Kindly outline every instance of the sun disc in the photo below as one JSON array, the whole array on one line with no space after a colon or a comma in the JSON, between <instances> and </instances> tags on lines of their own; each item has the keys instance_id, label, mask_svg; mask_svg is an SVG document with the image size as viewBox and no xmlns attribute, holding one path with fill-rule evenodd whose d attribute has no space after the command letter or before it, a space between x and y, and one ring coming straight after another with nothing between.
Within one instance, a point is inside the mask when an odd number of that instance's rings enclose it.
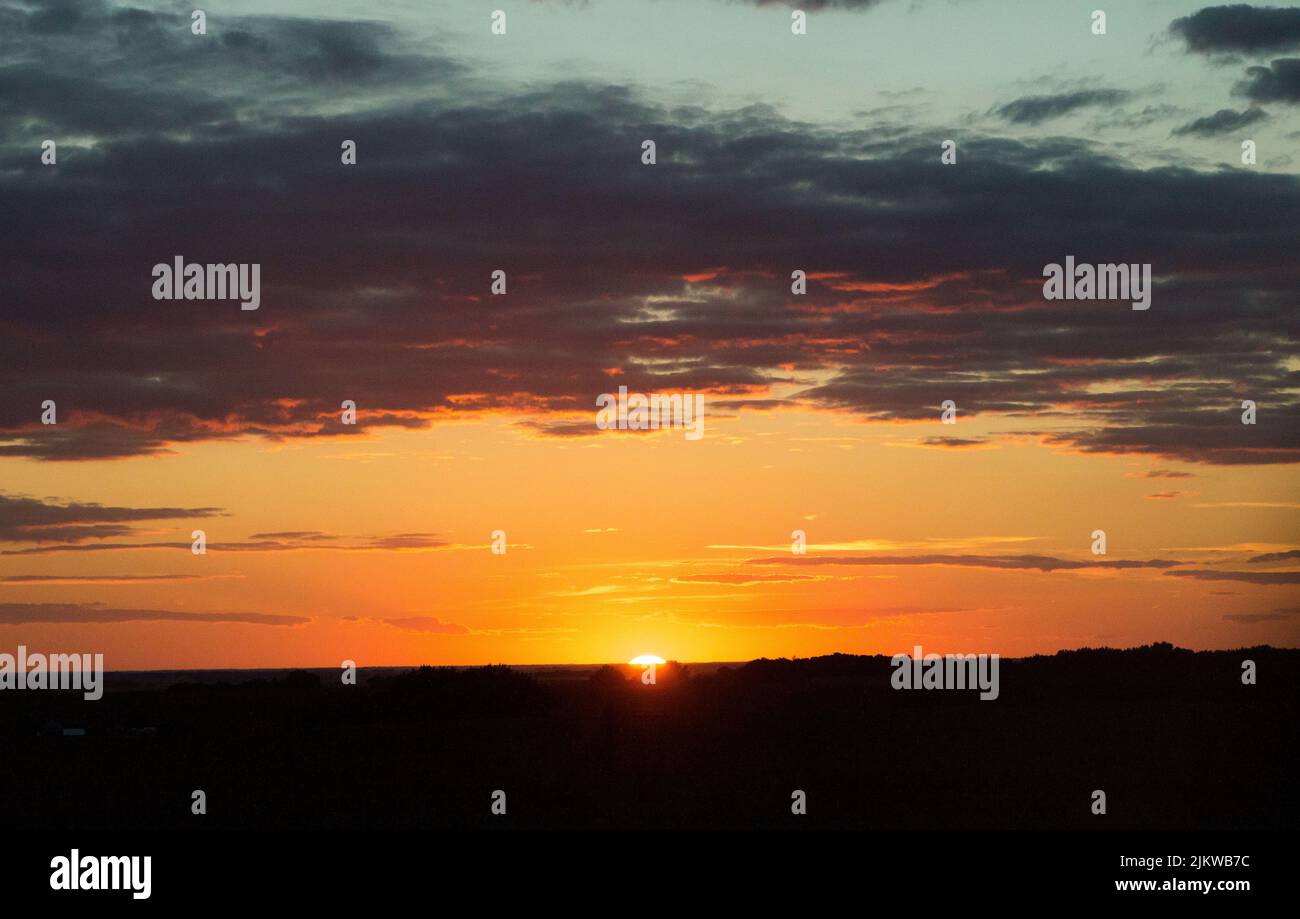
<instances>
[{"instance_id":1,"label":"sun disc","mask_svg":"<svg viewBox=\"0 0 1300 919\"><path fill-rule=\"evenodd\" d=\"M650 654L642 654L627 662L631 665L662 665L666 663L664 659L658 656Z\"/></svg>"}]
</instances>

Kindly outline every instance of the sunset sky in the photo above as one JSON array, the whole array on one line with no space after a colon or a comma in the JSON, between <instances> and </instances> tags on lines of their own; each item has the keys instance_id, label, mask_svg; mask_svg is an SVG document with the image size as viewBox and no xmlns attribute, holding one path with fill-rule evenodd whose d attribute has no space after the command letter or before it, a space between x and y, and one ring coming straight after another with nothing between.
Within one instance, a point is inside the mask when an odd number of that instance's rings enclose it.
<instances>
[{"instance_id":1,"label":"sunset sky","mask_svg":"<svg viewBox=\"0 0 1300 919\"><path fill-rule=\"evenodd\" d=\"M0 650L101 651L108 669L624 661L643 652L683 661L925 650L1021 654L1166 641L1196 649L1300 643L1300 262L1300 11L1176 2L1114 5L1103 37L1091 33L1092 3L941 0L809 3L808 35L791 35L789 5L741 0L592 0L588 2L212 3L206 37L190 34L190 4L0 3ZM1042 268L1070 254L1083 263L1151 263L1156 285L1147 312L1120 301L1044 301ZM641 393L704 393L705 436L596 429L596 397L622 386ZM151 267L180 255L190 261L261 264L261 303L153 300ZM489 293L493 270L508 272L508 294ZM490 34L492 10L507 11L507 35ZM57 141L57 166L40 164L44 139ZM793 270L809 273L807 295L790 293ZM342 401L357 402L358 424L340 424ZM207 532L207 555L190 552L193 529ZM1257 424L1242 425L1242 399L1258 404ZM658 163L641 164L642 140L656 141ZM345 139L357 142L357 165L339 162ZM490 552L492 531L506 531L507 554ZM795 529L807 532L807 555L790 552ZM57 425L41 424L43 401L57 403ZM957 164L939 162L946 139L957 142ZM1090 552L1095 529L1106 531L1107 555ZM1256 142L1257 164L1241 164L1244 139ZM939 422L950 398L958 423Z\"/></svg>"}]
</instances>

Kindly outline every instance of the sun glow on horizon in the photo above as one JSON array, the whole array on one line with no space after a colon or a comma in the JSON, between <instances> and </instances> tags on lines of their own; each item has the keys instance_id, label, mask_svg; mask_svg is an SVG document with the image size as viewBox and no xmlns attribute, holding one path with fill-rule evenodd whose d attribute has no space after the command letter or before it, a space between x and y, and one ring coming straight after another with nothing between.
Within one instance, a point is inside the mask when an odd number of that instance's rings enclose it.
<instances>
[{"instance_id":1,"label":"sun glow on horizon","mask_svg":"<svg viewBox=\"0 0 1300 919\"><path fill-rule=\"evenodd\" d=\"M666 663L664 659L658 656L650 654L642 654L627 662L631 665L637 665L641 666L648 665L662 665Z\"/></svg>"}]
</instances>

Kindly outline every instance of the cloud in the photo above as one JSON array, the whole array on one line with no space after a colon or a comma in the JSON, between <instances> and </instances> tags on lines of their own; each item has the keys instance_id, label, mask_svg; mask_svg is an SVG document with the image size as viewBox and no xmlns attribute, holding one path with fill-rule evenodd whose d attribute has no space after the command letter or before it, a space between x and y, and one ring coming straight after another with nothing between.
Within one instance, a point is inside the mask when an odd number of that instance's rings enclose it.
<instances>
[{"instance_id":1,"label":"cloud","mask_svg":"<svg viewBox=\"0 0 1300 919\"><path fill-rule=\"evenodd\" d=\"M468 550L486 547L449 543L436 534L426 533L407 533L388 536L354 538L338 536L312 535L303 539L276 539L215 541L210 538L205 545L209 553L226 552L342 551L347 552ZM191 551L192 543L188 541L127 543L113 542L82 544L71 543L48 545L2 551L0 555L41 555L68 552L84 552L151 550L176 550ZM528 548L525 544L514 548Z\"/></svg>"},{"instance_id":2,"label":"cloud","mask_svg":"<svg viewBox=\"0 0 1300 919\"><path fill-rule=\"evenodd\" d=\"M671 578L674 583L693 583L722 584L738 586L752 586L769 583L784 582L814 581L821 579L810 575L752 575L730 574L714 574L710 575L682 575Z\"/></svg>"},{"instance_id":3,"label":"cloud","mask_svg":"<svg viewBox=\"0 0 1300 919\"><path fill-rule=\"evenodd\" d=\"M132 523L182 518L192 520L224 515L223 509L212 507L119 507L90 503L44 500L0 493L0 542L33 543L37 545L0 552L4 555L41 555L62 552L88 552L138 550L191 550L191 541L118 542L100 541L132 535L138 530ZM208 551L265 552L316 550L355 551L416 551L469 549L474 547L454 544L435 533L416 532L364 537L351 537L310 530L255 534L247 540L207 541Z\"/></svg>"},{"instance_id":4,"label":"cloud","mask_svg":"<svg viewBox=\"0 0 1300 919\"><path fill-rule=\"evenodd\" d=\"M945 436L933 436L921 440L921 446L944 449L977 449L992 446L986 438L964 438Z\"/></svg>"},{"instance_id":5,"label":"cloud","mask_svg":"<svg viewBox=\"0 0 1300 919\"><path fill-rule=\"evenodd\" d=\"M570 635L578 631L574 628L564 627L548 627L536 628L530 627L475 629L456 623L444 622L437 617L419 616L375 619L370 617L346 616L341 621L360 624L377 623L408 631L430 634L489 636L516 635L531 638L546 636Z\"/></svg>"},{"instance_id":6,"label":"cloud","mask_svg":"<svg viewBox=\"0 0 1300 919\"><path fill-rule=\"evenodd\" d=\"M1300 411L1290 359L1300 343L1293 228L1300 223L1300 178L1257 170L1137 169L1101 152L1085 138L966 136L961 169L937 169L933 125L816 125L793 121L764 106L667 108L634 87L573 82L508 87L387 26L243 17L224 21L233 42L196 55L180 14L133 14L89 2L71 20L10 6L0 54L15 85L49 84L0 111L0 187L10 218L0 228L0 271L10 292L0 344L0 454L53 462L159 456L211 441L337 441L497 412L536 436L594 437L594 399L616 378L635 392L698 392L731 411L837 411L867 422L932 421L950 397L964 413L1022 417L1051 448L1219 464L1300 462ZM1044 302L1041 267L1068 254L1087 262L1151 262L1158 281L1149 315L1112 303ZM215 302L151 300L149 266L173 257L262 264L263 306L252 314ZM30 152L44 136L66 136L56 169L40 166ZM487 278L508 250L510 295L487 302ZM1269 422L1243 427L1229 409L1247 391ZM784 282L793 263L810 268L808 295L792 299ZM340 137L361 140L358 167L339 166ZM638 142L658 138L660 165L641 167ZM42 426L33 406L55 399L60 423ZM1010 109L1017 118L1060 110L1057 102ZM357 401L358 425L340 424L341 399ZM274 188L275 219L253 205ZM50 237L76 259L51 255ZM89 339L116 343L90 354ZM1159 335L1138 323L1159 316Z\"/></svg>"},{"instance_id":7,"label":"cloud","mask_svg":"<svg viewBox=\"0 0 1300 919\"><path fill-rule=\"evenodd\" d=\"M186 612L165 610L109 608L97 603L0 603L0 625L13 625L37 623L100 624L141 621L160 621L202 623L236 623L275 626L291 626L304 624L312 620L305 617L290 615L232 612Z\"/></svg>"},{"instance_id":8,"label":"cloud","mask_svg":"<svg viewBox=\"0 0 1300 919\"><path fill-rule=\"evenodd\" d=\"M809 11L835 10L861 11L873 8L887 0L725 0L725 2L745 4L760 7L787 7ZM592 6L593 0L551 0L549 1L567 6L588 8Z\"/></svg>"},{"instance_id":9,"label":"cloud","mask_svg":"<svg viewBox=\"0 0 1300 919\"><path fill-rule=\"evenodd\" d=\"M1261 554L1247 559L1252 563L1264 563L1300 559L1300 549L1294 549L1285 551Z\"/></svg>"},{"instance_id":10,"label":"cloud","mask_svg":"<svg viewBox=\"0 0 1300 919\"><path fill-rule=\"evenodd\" d=\"M807 544L806 549L813 552L867 551L892 552L909 549L932 550L947 550L977 549L1040 540L1040 536L1002 535L977 535L929 537L910 540L895 540L876 537L844 539L826 543ZM789 543L782 545L729 544L708 544L707 549L736 550L789 551ZM813 519L818 515L808 515L804 519Z\"/></svg>"},{"instance_id":11,"label":"cloud","mask_svg":"<svg viewBox=\"0 0 1300 919\"><path fill-rule=\"evenodd\" d=\"M72 543L125 535L135 530L130 524L135 522L184 518L188 519L213 517L222 513L220 508L143 507L135 508L106 506L95 503L69 502L65 503L0 493L0 541L45 543L54 542Z\"/></svg>"},{"instance_id":12,"label":"cloud","mask_svg":"<svg viewBox=\"0 0 1300 919\"><path fill-rule=\"evenodd\" d=\"M1254 572L1200 569L1166 571L1166 575L1213 581L1236 581L1260 585L1281 585L1300 584L1300 571L1266 572Z\"/></svg>"},{"instance_id":13,"label":"cloud","mask_svg":"<svg viewBox=\"0 0 1300 919\"><path fill-rule=\"evenodd\" d=\"M1239 424L1234 414L1214 412L1211 408L1179 403L1175 394L1167 402L1165 408L1142 413L1148 424L1117 424L1085 430L1054 432L1043 435L1042 442L1084 453L1157 455L1189 462L1234 465L1288 464L1300 461L1300 411L1288 406L1279 420L1281 427L1255 438L1237 429L1250 430L1250 426ZM1119 422L1124 412L1111 412L1112 421ZM1230 417L1235 428L1226 421Z\"/></svg>"},{"instance_id":14,"label":"cloud","mask_svg":"<svg viewBox=\"0 0 1300 919\"><path fill-rule=\"evenodd\" d=\"M0 576L0 584L31 584L52 586L59 585L121 585L156 582L205 580L223 576L211 576L184 574L134 575L127 575L14 575Z\"/></svg>"},{"instance_id":15,"label":"cloud","mask_svg":"<svg viewBox=\"0 0 1300 919\"><path fill-rule=\"evenodd\" d=\"M1059 94L1024 97L995 109L995 114L1014 124L1036 125L1044 121L1059 117L1081 108L1100 106L1115 106L1125 101L1132 95L1129 91L1117 89L1100 89L1096 90L1083 90Z\"/></svg>"},{"instance_id":16,"label":"cloud","mask_svg":"<svg viewBox=\"0 0 1300 919\"><path fill-rule=\"evenodd\" d=\"M1234 88L1234 92L1258 103L1273 102L1300 103L1300 58L1274 59L1269 66L1254 66L1247 69L1246 78Z\"/></svg>"},{"instance_id":17,"label":"cloud","mask_svg":"<svg viewBox=\"0 0 1300 919\"><path fill-rule=\"evenodd\" d=\"M1203 8L1192 15L1173 20L1169 31L1185 40L1187 51L1205 54L1238 53L1256 54L1290 50L1300 47L1300 8L1256 7L1244 4Z\"/></svg>"},{"instance_id":18,"label":"cloud","mask_svg":"<svg viewBox=\"0 0 1300 919\"><path fill-rule=\"evenodd\" d=\"M1276 608L1272 611L1267 613L1233 614L1226 614L1222 617L1225 621L1236 622L1242 624L1255 624L1274 621L1286 621L1300 614L1300 608Z\"/></svg>"},{"instance_id":19,"label":"cloud","mask_svg":"<svg viewBox=\"0 0 1300 919\"><path fill-rule=\"evenodd\" d=\"M469 634L471 630L463 625L452 623L445 623L435 617L418 616L414 617L394 618L380 620L384 623L404 630L435 634L456 635L462 635Z\"/></svg>"},{"instance_id":20,"label":"cloud","mask_svg":"<svg viewBox=\"0 0 1300 919\"><path fill-rule=\"evenodd\" d=\"M866 10L876 6L886 0L740 0L756 6L784 6L801 9L808 11L816 11L825 9Z\"/></svg>"},{"instance_id":21,"label":"cloud","mask_svg":"<svg viewBox=\"0 0 1300 919\"><path fill-rule=\"evenodd\" d=\"M404 533L390 536L374 538L363 544L353 548L374 549L416 549L447 548L451 545L436 534L430 533Z\"/></svg>"},{"instance_id":22,"label":"cloud","mask_svg":"<svg viewBox=\"0 0 1300 919\"><path fill-rule=\"evenodd\" d=\"M811 608L790 609L772 608L763 611L764 617L774 617L778 621L755 621L752 614L747 614L743 621L728 622L710 621L696 621L691 624L704 628L746 630L771 630L804 629L826 631L855 630L874 626L882 619L905 618L915 616L940 615L997 611L1000 607L924 607L911 605L867 609L857 608Z\"/></svg>"},{"instance_id":23,"label":"cloud","mask_svg":"<svg viewBox=\"0 0 1300 919\"><path fill-rule=\"evenodd\" d=\"M593 407L592 416L587 419L575 421L548 421L524 420L516 423L519 427L551 437L563 438L578 437L593 437L603 432L595 425L595 411Z\"/></svg>"},{"instance_id":24,"label":"cloud","mask_svg":"<svg viewBox=\"0 0 1300 919\"><path fill-rule=\"evenodd\" d=\"M797 565L898 566L945 566L972 567L1005 570L1035 570L1047 573L1060 570L1105 569L1138 569L1143 568L1166 569L1185 563L1177 561L1157 559L1142 561L1134 560L1081 561L1036 555L989 556L933 554L912 556L883 555L869 556L818 557L802 556L760 558L748 560L746 564L763 565L793 564Z\"/></svg>"},{"instance_id":25,"label":"cloud","mask_svg":"<svg viewBox=\"0 0 1300 919\"><path fill-rule=\"evenodd\" d=\"M1264 110L1256 108L1250 108L1240 112L1230 109L1222 109L1211 115L1200 118L1173 130L1174 135L1192 135L1206 137L1211 137L1238 131L1252 124L1265 120L1269 117Z\"/></svg>"}]
</instances>

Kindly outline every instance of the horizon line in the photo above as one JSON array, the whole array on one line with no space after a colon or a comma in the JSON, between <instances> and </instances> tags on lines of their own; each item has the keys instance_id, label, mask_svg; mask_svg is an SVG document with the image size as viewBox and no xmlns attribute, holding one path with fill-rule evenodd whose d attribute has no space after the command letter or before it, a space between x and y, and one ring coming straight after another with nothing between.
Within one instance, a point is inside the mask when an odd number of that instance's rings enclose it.
<instances>
[{"instance_id":1,"label":"horizon line","mask_svg":"<svg viewBox=\"0 0 1300 919\"><path fill-rule=\"evenodd\" d=\"M1014 661L1085 651L1137 651L1167 644L1173 650L1196 654L1233 652L1264 649L1278 651L1300 651L1300 647L1263 644L1196 650L1179 646L1169 642L1153 642L1129 647L1115 647L1107 645L1061 648L1052 652L1013 656L992 652L932 652L940 654L957 654L984 653L991 656L995 654L1002 660ZM564 667L568 668L616 666L643 666L623 661L603 661L599 662L562 662L528 663L491 662L468 664L443 664L433 663L356 665L357 670L390 670L429 667L448 669L477 669L486 667L531 668ZM340 664L323 665L286 665L255 667L164 667L145 669L113 670L105 669L105 673L132 674L230 672L249 672L275 670L340 670ZM863 658L892 658L897 655L882 653L861 654L845 652L830 652L825 654L785 657L758 657L745 660L685 660L667 659L665 664L694 665L743 665L760 661L806 661L835 656Z\"/></svg>"}]
</instances>

